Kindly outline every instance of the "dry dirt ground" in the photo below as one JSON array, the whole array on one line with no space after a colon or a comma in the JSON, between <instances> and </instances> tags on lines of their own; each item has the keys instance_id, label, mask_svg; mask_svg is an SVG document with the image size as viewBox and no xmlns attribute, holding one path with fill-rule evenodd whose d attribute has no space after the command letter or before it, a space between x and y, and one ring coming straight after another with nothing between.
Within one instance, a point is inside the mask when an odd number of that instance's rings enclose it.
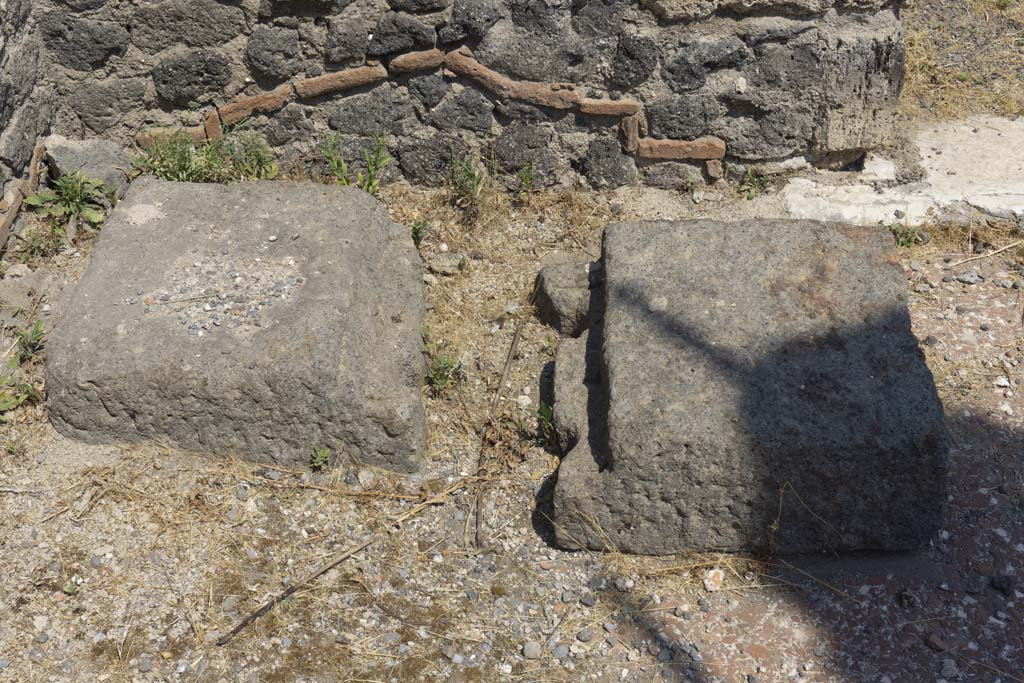
<instances>
[{"instance_id":1,"label":"dry dirt ground","mask_svg":"<svg viewBox=\"0 0 1024 683\"><path fill-rule=\"evenodd\" d=\"M389 186L383 197L400 223L425 222L423 256L449 251L466 257L451 275L431 273L426 348L456 362L448 388L423 390L431 427L427 468L415 478L393 477L343 457L324 472L292 471L230 459L186 455L164 449L85 446L62 438L48 425L42 405L22 406L0 428L5 446L0 458L0 681L243 681L699 681L703 683L1024 681L1024 250L985 255L1024 236L1015 225L976 217L957 225L929 226L930 242L902 249L914 327L937 382L954 442L946 524L927 551L915 556L816 559L793 564L778 559L704 555L654 559L553 549L545 512L558 457L546 448L537 415L559 337L534 319L529 300L536 272L546 259L597 257L601 228L610 220L655 216L744 216L757 207L730 187L711 190L709 202L648 191L531 193L517 199L490 191L473 221L444 192ZM970 97L973 79L946 78L948 62L959 54L979 78L1000 78L985 70L987 41L1019 39L1020 2L987 3L924 2L906 12L914 68L915 30L940 16L961 41L939 46L932 89L910 79L908 93L941 115L941 102L970 102L973 110L1011 114L1012 90L984 105ZM74 282L89 257L87 244L81 250L31 264L56 274L36 313L45 320L59 312L59 291ZM221 647L216 641L266 600L297 584L297 592ZM309 584L303 579L346 550L373 542ZM504 387L499 386L516 329L522 334ZM490 403L502 393L485 439ZM1022 79L1021 61L1000 63ZM481 545L475 544L477 509L482 523ZM40 358L28 372L41 384Z\"/></svg>"}]
</instances>

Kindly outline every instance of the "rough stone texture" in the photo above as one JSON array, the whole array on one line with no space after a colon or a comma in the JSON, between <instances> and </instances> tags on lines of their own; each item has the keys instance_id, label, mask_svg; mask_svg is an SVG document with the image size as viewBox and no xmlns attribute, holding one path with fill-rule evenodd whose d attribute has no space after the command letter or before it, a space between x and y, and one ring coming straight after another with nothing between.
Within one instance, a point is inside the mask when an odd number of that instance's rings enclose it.
<instances>
[{"instance_id":1,"label":"rough stone texture","mask_svg":"<svg viewBox=\"0 0 1024 683\"><path fill-rule=\"evenodd\" d=\"M442 43L452 43L470 38L474 39L482 37L492 25L505 15L500 3L495 0L455 0L451 19L441 30L438 37Z\"/></svg>"},{"instance_id":2,"label":"rough stone texture","mask_svg":"<svg viewBox=\"0 0 1024 683\"><path fill-rule=\"evenodd\" d=\"M637 176L637 171L633 160L623 153L622 146L617 140L610 138L597 138L591 142L586 155L582 162L582 173L591 183L595 188L603 188L616 187L633 183Z\"/></svg>"},{"instance_id":3,"label":"rough stone texture","mask_svg":"<svg viewBox=\"0 0 1024 683\"><path fill-rule=\"evenodd\" d=\"M51 135L44 142L46 149L46 160L52 178L56 179L70 171L79 171L88 177L99 179L117 192L118 196L123 198L129 186L129 174L132 169L132 159L121 145L104 139L70 140L60 135Z\"/></svg>"},{"instance_id":4,"label":"rough stone texture","mask_svg":"<svg viewBox=\"0 0 1024 683\"><path fill-rule=\"evenodd\" d=\"M442 130L457 130L462 129L485 133L489 131L493 124L492 112L494 107L489 99L473 89L463 89L462 91L440 103L430 116L430 122L436 127Z\"/></svg>"},{"instance_id":5,"label":"rough stone texture","mask_svg":"<svg viewBox=\"0 0 1024 683\"><path fill-rule=\"evenodd\" d=\"M322 133L339 108L360 102L346 97L367 94L376 80L389 80L396 91L384 104L398 103L400 125L373 111L373 127L422 142L439 130L458 132L471 151L487 158L495 146L522 142L521 126L544 128L545 145L524 161L542 169L543 184L589 182L603 187L661 176L634 173L629 159L616 160L603 140L621 123L625 153L670 164L686 147L654 144L659 140L677 143L712 137L725 142L724 158L738 163L776 161L802 156L819 165L836 158L854 158L889 141L904 68L898 7L875 0L591 0L583 3L506 0L396 0L368 3L337 0L154 0L147 2L84 0L7 0L8 24L29 30L4 29L6 53L20 53L0 70L0 128L2 177L10 176L35 132L54 122L57 132L73 137L99 134L126 144L149 128L196 127L201 121L216 135L216 121L203 118L200 105L214 103L231 113L226 125L260 113L274 115L293 98L302 101L314 130ZM273 134L291 153L312 153L317 141L291 139ZM367 69L368 80L349 80L350 69ZM409 116L404 100L412 101L416 116ZM25 87L36 92L29 107ZM583 178L594 169L603 176ZM366 124L352 129L363 136Z\"/></svg>"},{"instance_id":6,"label":"rough stone texture","mask_svg":"<svg viewBox=\"0 0 1024 683\"><path fill-rule=\"evenodd\" d=\"M418 99L428 108L432 108L438 104L444 97L449 89L448 83L444 79L441 74L434 73L414 77L409 79L407 86L410 93Z\"/></svg>"},{"instance_id":7,"label":"rough stone texture","mask_svg":"<svg viewBox=\"0 0 1024 683\"><path fill-rule=\"evenodd\" d=\"M600 263L553 263L544 266L538 274L536 302L537 311L539 318L562 334L574 337L579 336L587 327L592 294L603 282L603 271Z\"/></svg>"},{"instance_id":8,"label":"rough stone texture","mask_svg":"<svg viewBox=\"0 0 1024 683\"><path fill-rule=\"evenodd\" d=\"M0 197L6 196L8 181L20 174L29 161L37 137L47 132L52 117L53 89L42 82L47 60L41 37L25 29L31 18L32 3L27 0L8 0L4 13L0 18Z\"/></svg>"},{"instance_id":9,"label":"rough stone texture","mask_svg":"<svg viewBox=\"0 0 1024 683\"><path fill-rule=\"evenodd\" d=\"M146 88L145 80L140 79L113 79L108 81L90 82L71 92L68 99L71 107L88 129L97 133L103 133L129 112L137 109L143 104Z\"/></svg>"},{"instance_id":10,"label":"rough stone texture","mask_svg":"<svg viewBox=\"0 0 1024 683\"><path fill-rule=\"evenodd\" d=\"M507 173L514 173L530 167L536 179L544 183L550 183L557 163L551 144L553 132L545 127L523 124L514 124L505 128L496 141L494 147L495 157L501 170Z\"/></svg>"},{"instance_id":11,"label":"rough stone texture","mask_svg":"<svg viewBox=\"0 0 1024 683\"><path fill-rule=\"evenodd\" d=\"M285 80L300 71L302 67L299 35L296 30L280 27L259 26L250 36L246 49L246 56L254 72L261 78L276 82Z\"/></svg>"},{"instance_id":12,"label":"rough stone texture","mask_svg":"<svg viewBox=\"0 0 1024 683\"><path fill-rule=\"evenodd\" d=\"M432 12L444 9L448 6L450 0L387 0L387 3L390 8L397 11L404 11L414 13L423 13Z\"/></svg>"},{"instance_id":13,"label":"rough stone texture","mask_svg":"<svg viewBox=\"0 0 1024 683\"><path fill-rule=\"evenodd\" d=\"M293 103L284 107L281 112L275 115L268 124L266 132L268 142L274 146L283 146L295 141L305 139L312 136L315 127L314 123L307 114L306 107Z\"/></svg>"},{"instance_id":14,"label":"rough stone texture","mask_svg":"<svg viewBox=\"0 0 1024 683\"><path fill-rule=\"evenodd\" d=\"M143 51L155 53L170 47L183 44L190 47L217 47L239 35L246 26L244 14L240 8L210 0L165 0L152 4L144 4L135 11L130 25L132 42Z\"/></svg>"},{"instance_id":15,"label":"rough stone texture","mask_svg":"<svg viewBox=\"0 0 1024 683\"><path fill-rule=\"evenodd\" d=\"M412 132L416 126L417 119L413 101L406 91L391 84L385 83L364 94L353 95L341 100L329 118L329 127L347 133L366 135L388 133L403 135Z\"/></svg>"},{"instance_id":16,"label":"rough stone texture","mask_svg":"<svg viewBox=\"0 0 1024 683\"><path fill-rule=\"evenodd\" d=\"M260 17L323 16L338 12L346 8L353 0L260 0L259 13Z\"/></svg>"},{"instance_id":17,"label":"rough stone texture","mask_svg":"<svg viewBox=\"0 0 1024 683\"><path fill-rule=\"evenodd\" d=\"M642 553L772 550L789 554L836 550L906 550L924 546L940 525L947 465L947 438L935 386L909 326L903 275L886 231L804 221L693 222L624 223L606 228L603 251L605 278L603 323L590 326L599 378L587 385L588 424L570 428L585 434L560 465L554 503L559 542ZM578 403L578 382L556 390L556 395Z\"/></svg>"},{"instance_id":18,"label":"rough stone texture","mask_svg":"<svg viewBox=\"0 0 1024 683\"><path fill-rule=\"evenodd\" d=\"M441 186L449 181L453 162L465 158L469 150L468 146L459 138L439 132L428 138L407 138L400 143L397 152L399 166L407 178L416 183L431 186Z\"/></svg>"},{"instance_id":19,"label":"rough stone texture","mask_svg":"<svg viewBox=\"0 0 1024 683\"><path fill-rule=\"evenodd\" d=\"M389 12L381 17L368 48L368 54L375 55L382 55L413 50L421 50L433 47L436 38L434 29L408 14L396 12Z\"/></svg>"},{"instance_id":20,"label":"rough stone texture","mask_svg":"<svg viewBox=\"0 0 1024 683\"><path fill-rule=\"evenodd\" d=\"M330 22L327 35L324 55L326 63L335 64L344 64L362 62L365 57L369 41L367 28L361 20L349 20L335 19Z\"/></svg>"},{"instance_id":21,"label":"rough stone texture","mask_svg":"<svg viewBox=\"0 0 1024 683\"><path fill-rule=\"evenodd\" d=\"M658 61L659 51L657 44L653 39L642 35L634 34L623 34L620 38L611 66L611 72L609 76L610 83L620 88L631 89L644 83L653 73Z\"/></svg>"},{"instance_id":22,"label":"rough stone texture","mask_svg":"<svg viewBox=\"0 0 1024 683\"><path fill-rule=\"evenodd\" d=\"M702 169L693 163L667 161L651 164L642 168L644 183L652 187L671 190L687 191L699 186L704 181Z\"/></svg>"},{"instance_id":23,"label":"rough stone texture","mask_svg":"<svg viewBox=\"0 0 1024 683\"><path fill-rule=\"evenodd\" d=\"M185 105L208 95L217 93L230 82L230 60L224 53L214 50L192 50L162 59L153 72L153 77L159 97L166 102L177 105Z\"/></svg>"},{"instance_id":24,"label":"rough stone texture","mask_svg":"<svg viewBox=\"0 0 1024 683\"><path fill-rule=\"evenodd\" d=\"M123 54L127 48L129 38L128 31L123 27L113 22L74 17L58 12L43 15L40 20L40 28L47 47L59 63L73 69L88 71L100 66L112 56Z\"/></svg>"},{"instance_id":25,"label":"rough stone texture","mask_svg":"<svg viewBox=\"0 0 1024 683\"><path fill-rule=\"evenodd\" d=\"M419 394L423 370L420 331L423 303L420 264L406 229L391 223L383 206L361 190L303 183L267 182L224 186L171 183L145 178L137 181L106 223L88 269L47 343L47 399L51 421L63 434L91 442L161 442L184 449L306 466L314 447L331 447L336 454L352 454L365 463L402 471L416 470L425 438L425 421Z\"/></svg>"},{"instance_id":26,"label":"rough stone texture","mask_svg":"<svg viewBox=\"0 0 1024 683\"><path fill-rule=\"evenodd\" d=\"M675 95L662 99L648 108L648 119L651 136L656 138L691 139L699 136L709 129L711 123L724 113L724 108L714 96L708 94L704 95Z\"/></svg>"}]
</instances>

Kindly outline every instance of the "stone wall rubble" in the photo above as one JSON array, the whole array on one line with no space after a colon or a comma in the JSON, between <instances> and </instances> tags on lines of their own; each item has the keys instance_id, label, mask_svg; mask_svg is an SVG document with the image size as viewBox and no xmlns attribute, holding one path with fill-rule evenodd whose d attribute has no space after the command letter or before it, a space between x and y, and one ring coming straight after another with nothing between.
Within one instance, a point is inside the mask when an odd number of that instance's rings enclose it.
<instances>
[{"instance_id":1,"label":"stone wall rubble","mask_svg":"<svg viewBox=\"0 0 1024 683\"><path fill-rule=\"evenodd\" d=\"M542 185L585 177L598 186L617 186L655 175L664 183L664 162L681 163L680 182L695 173L714 179L714 163L853 156L883 143L890 131L904 69L898 6L883 0L763 0L759 1L627 0L240 0L161 0L140 5L124 0L11 0L5 25L21 25L20 40L33 45L36 62L19 58L42 84L58 93L52 128L63 135L145 142L164 129L185 127L196 139L220 137L226 126L241 124L263 130L286 158L308 156L325 134L337 131L356 158L372 133L384 133L403 173L413 182L438 183L436 169L453 150L479 150L512 172L530 166ZM11 116L0 103L0 124Z\"/></svg>"}]
</instances>

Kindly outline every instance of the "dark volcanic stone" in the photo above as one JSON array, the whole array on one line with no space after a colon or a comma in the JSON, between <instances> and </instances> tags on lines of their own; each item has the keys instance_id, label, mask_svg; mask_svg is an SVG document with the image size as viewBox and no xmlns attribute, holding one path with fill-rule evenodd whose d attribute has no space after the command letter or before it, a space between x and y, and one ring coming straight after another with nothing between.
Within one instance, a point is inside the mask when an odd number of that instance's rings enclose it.
<instances>
[{"instance_id":1,"label":"dark volcanic stone","mask_svg":"<svg viewBox=\"0 0 1024 683\"><path fill-rule=\"evenodd\" d=\"M609 81L615 85L625 89L631 89L645 82L651 75L656 67L659 55L657 45L653 39L639 34L624 34L620 38L611 66Z\"/></svg>"},{"instance_id":2,"label":"dark volcanic stone","mask_svg":"<svg viewBox=\"0 0 1024 683\"><path fill-rule=\"evenodd\" d=\"M367 136L386 132L401 136L411 132L419 125L413 100L404 89L391 83L384 83L365 93L345 97L339 100L328 121L331 128L347 133Z\"/></svg>"},{"instance_id":3,"label":"dark volcanic stone","mask_svg":"<svg viewBox=\"0 0 1024 683\"><path fill-rule=\"evenodd\" d=\"M637 172L635 164L632 158L623 153L622 146L617 140L605 136L592 141L582 162L582 173L595 188L618 187L633 183L637 177Z\"/></svg>"},{"instance_id":4,"label":"dark volcanic stone","mask_svg":"<svg viewBox=\"0 0 1024 683\"><path fill-rule=\"evenodd\" d=\"M422 139L409 137L401 140L397 152L399 165L406 178L414 183L431 186L438 186L447 183L451 175L451 169L454 161L463 159L468 154L468 147L460 138L437 132L432 138Z\"/></svg>"},{"instance_id":5,"label":"dark volcanic stone","mask_svg":"<svg viewBox=\"0 0 1024 683\"><path fill-rule=\"evenodd\" d=\"M137 9L130 25L131 39L136 46L149 53L155 53L172 46L181 45L192 47L218 47L241 33L246 27L245 16L240 8L210 0L164 0L153 4L145 4Z\"/></svg>"},{"instance_id":6,"label":"dark volcanic stone","mask_svg":"<svg viewBox=\"0 0 1024 683\"><path fill-rule=\"evenodd\" d=\"M495 23L503 16L504 12L501 5L493 0L455 0L451 19L439 32L439 40L444 43L458 42L467 38L480 38Z\"/></svg>"},{"instance_id":7,"label":"dark volcanic stone","mask_svg":"<svg viewBox=\"0 0 1024 683\"><path fill-rule=\"evenodd\" d=\"M440 73L432 73L426 75L416 76L409 79L407 86L410 93L418 99L428 108L432 108L438 104L444 97L450 88L447 82Z\"/></svg>"},{"instance_id":8,"label":"dark volcanic stone","mask_svg":"<svg viewBox=\"0 0 1024 683\"><path fill-rule=\"evenodd\" d=\"M157 93L164 101L178 105L184 105L203 96L219 91L230 82L230 59L221 52L215 51L194 50L162 59L153 72Z\"/></svg>"},{"instance_id":9,"label":"dark volcanic stone","mask_svg":"<svg viewBox=\"0 0 1024 683\"><path fill-rule=\"evenodd\" d=\"M601 38L618 33L622 27L622 16L632 3L632 0L584 0L574 4L574 10L571 23L573 30L582 36L589 38Z\"/></svg>"},{"instance_id":10,"label":"dark volcanic stone","mask_svg":"<svg viewBox=\"0 0 1024 683\"><path fill-rule=\"evenodd\" d=\"M60 64L73 69L88 71L100 66L112 56L123 54L127 48L129 37L128 31L122 26L113 22L96 20L71 16L63 12L52 12L40 17L40 27L46 46Z\"/></svg>"},{"instance_id":11,"label":"dark volcanic stone","mask_svg":"<svg viewBox=\"0 0 1024 683\"><path fill-rule=\"evenodd\" d=\"M267 141L274 146L279 146L310 137L314 130L314 122L308 118L305 107L296 103L290 103L270 120L266 128Z\"/></svg>"},{"instance_id":12,"label":"dark volcanic stone","mask_svg":"<svg viewBox=\"0 0 1024 683\"><path fill-rule=\"evenodd\" d=\"M389 6L392 10L418 13L422 13L438 11L446 8L449 4L449 0L387 0Z\"/></svg>"},{"instance_id":13,"label":"dark volcanic stone","mask_svg":"<svg viewBox=\"0 0 1024 683\"><path fill-rule=\"evenodd\" d=\"M657 138L680 139L690 139L706 134L715 120L724 112L724 108L711 94L695 94L691 95L675 95L661 98L648 107L648 120L651 136Z\"/></svg>"},{"instance_id":14,"label":"dark volcanic stone","mask_svg":"<svg viewBox=\"0 0 1024 683\"><path fill-rule=\"evenodd\" d=\"M260 17L323 16L330 15L339 12L349 5L352 0L261 0L259 11Z\"/></svg>"},{"instance_id":15,"label":"dark volcanic stone","mask_svg":"<svg viewBox=\"0 0 1024 683\"><path fill-rule=\"evenodd\" d=\"M734 36L729 36L714 39L694 41L683 44L667 62L662 70L662 76L675 92L685 92L698 89L704 85L707 79L707 75L712 69L740 66L751 56L751 52L742 41Z\"/></svg>"},{"instance_id":16,"label":"dark volcanic stone","mask_svg":"<svg viewBox=\"0 0 1024 683\"><path fill-rule=\"evenodd\" d=\"M388 12L381 17L374 32L373 38L369 45L368 54L376 56L399 52L428 49L434 46L436 36L434 29L408 14L396 12Z\"/></svg>"},{"instance_id":17,"label":"dark volcanic stone","mask_svg":"<svg viewBox=\"0 0 1024 683\"><path fill-rule=\"evenodd\" d=\"M711 221L630 223L608 226L603 245L605 276L603 328L588 335L600 334L597 371L609 405L604 416L590 412L589 433L561 463L554 503L559 543L655 554L691 551L774 551L787 554L861 550L898 551L924 547L939 527L946 490L948 448L942 410L931 375L910 329L903 274L888 236L876 230L808 221L751 220L733 223ZM594 425L607 424L607 436L595 435Z\"/></svg>"},{"instance_id":18,"label":"dark volcanic stone","mask_svg":"<svg viewBox=\"0 0 1024 683\"><path fill-rule=\"evenodd\" d=\"M259 26L250 36L246 49L246 56L255 73L262 77L276 82L285 80L301 70L301 49L298 31L282 27Z\"/></svg>"},{"instance_id":19,"label":"dark volcanic stone","mask_svg":"<svg viewBox=\"0 0 1024 683\"><path fill-rule=\"evenodd\" d=\"M524 123L516 122L505 128L495 141L494 147L495 157L500 169L507 173L514 173L530 167L535 177L544 184L553 181L553 173L557 160L551 148L554 133L546 127Z\"/></svg>"},{"instance_id":20,"label":"dark volcanic stone","mask_svg":"<svg viewBox=\"0 0 1024 683\"><path fill-rule=\"evenodd\" d=\"M142 79L113 79L106 81L95 82L87 81L77 86L67 98L72 108L86 126L91 130L98 133L105 133L123 117L125 113L135 111L142 107L145 98L146 81Z\"/></svg>"},{"instance_id":21,"label":"dark volcanic stone","mask_svg":"<svg viewBox=\"0 0 1024 683\"><path fill-rule=\"evenodd\" d=\"M432 112L429 121L434 126L443 130L455 130L464 129L484 133L489 132L493 124L492 112L494 107L490 100L473 88L466 88L453 97L449 97L444 101Z\"/></svg>"},{"instance_id":22,"label":"dark volcanic stone","mask_svg":"<svg viewBox=\"0 0 1024 683\"><path fill-rule=\"evenodd\" d=\"M383 205L360 189L282 181L222 185L167 182L148 177L136 180L106 222L86 272L75 289L66 315L47 340L47 398L50 420L63 434L92 443L155 442L209 454L243 454L249 458L308 466L312 444L351 453L367 464L408 472L418 468L425 439L425 420L420 394L423 371L421 326L423 303L421 263L405 228L391 222ZM151 305L170 292L177 304Z\"/></svg>"},{"instance_id":23,"label":"dark volcanic stone","mask_svg":"<svg viewBox=\"0 0 1024 683\"><path fill-rule=\"evenodd\" d=\"M328 63L339 64L353 62L362 62L365 57L369 41L367 28L361 20L347 19L333 19L329 25L326 39L325 52L325 59Z\"/></svg>"},{"instance_id":24,"label":"dark volcanic stone","mask_svg":"<svg viewBox=\"0 0 1024 683\"><path fill-rule=\"evenodd\" d=\"M76 11L90 11L98 9L106 4L108 0L59 0L60 4L65 5Z\"/></svg>"}]
</instances>

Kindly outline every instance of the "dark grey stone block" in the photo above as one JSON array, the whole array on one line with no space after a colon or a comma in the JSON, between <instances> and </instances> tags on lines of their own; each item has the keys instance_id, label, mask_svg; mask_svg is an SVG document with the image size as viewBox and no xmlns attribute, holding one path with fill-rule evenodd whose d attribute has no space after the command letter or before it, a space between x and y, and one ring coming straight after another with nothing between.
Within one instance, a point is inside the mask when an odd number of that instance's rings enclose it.
<instances>
[{"instance_id":1,"label":"dark grey stone block","mask_svg":"<svg viewBox=\"0 0 1024 683\"><path fill-rule=\"evenodd\" d=\"M172 104L185 105L207 95L218 93L230 82L230 60L224 53L214 50L192 50L164 58L153 71L157 93L162 100Z\"/></svg>"},{"instance_id":2,"label":"dark grey stone block","mask_svg":"<svg viewBox=\"0 0 1024 683\"><path fill-rule=\"evenodd\" d=\"M71 171L78 171L88 177L99 179L115 191L119 197L124 197L129 185L129 174L132 169L132 158L122 146L112 141L100 139L72 140L54 134L45 140L47 162L51 176L55 179Z\"/></svg>"},{"instance_id":3,"label":"dark grey stone block","mask_svg":"<svg viewBox=\"0 0 1024 683\"><path fill-rule=\"evenodd\" d=\"M90 264L49 338L47 353L47 399L51 421L61 433L90 442L157 442L187 450L304 466L315 447L329 447L337 454L351 454L366 463L400 471L417 470L425 438L425 420L420 395L423 370L421 327L423 302L421 262L404 228L389 221L385 207L366 193L352 188L278 181L223 186L174 183L145 178L136 181L105 224Z\"/></svg>"},{"instance_id":4,"label":"dark grey stone block","mask_svg":"<svg viewBox=\"0 0 1024 683\"><path fill-rule=\"evenodd\" d=\"M769 551L787 554L858 550L901 551L923 547L939 527L946 490L948 447L942 409L931 375L911 331L903 277L890 236L883 230L804 221L739 221L650 222L610 225L604 235L605 307L594 369L600 376L587 405L597 406L604 391L608 410L588 412L588 434L563 460L555 493L556 532L562 544L654 554L694 551ZM607 425L607 435L595 438L595 425Z\"/></svg>"}]
</instances>

